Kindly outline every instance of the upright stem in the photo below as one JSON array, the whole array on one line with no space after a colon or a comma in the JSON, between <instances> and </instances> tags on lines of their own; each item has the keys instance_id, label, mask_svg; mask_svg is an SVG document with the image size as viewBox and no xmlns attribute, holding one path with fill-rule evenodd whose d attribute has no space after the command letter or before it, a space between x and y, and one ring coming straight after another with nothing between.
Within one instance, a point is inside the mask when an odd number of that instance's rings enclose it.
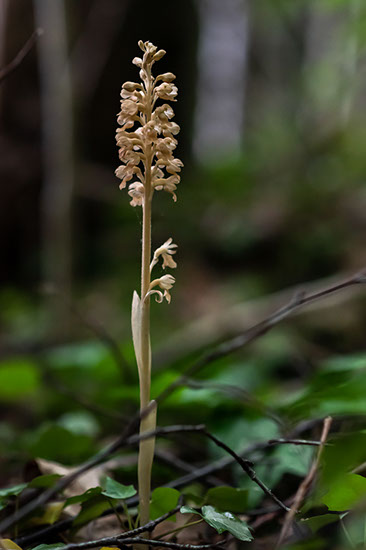
<instances>
[{"instance_id":1,"label":"upright stem","mask_svg":"<svg viewBox=\"0 0 366 550\"><path fill-rule=\"evenodd\" d=\"M141 305L142 309L141 316L141 356L143 368L143 380L140 380L140 402L141 410L148 406L150 399L150 306L150 298L144 299L149 290L150 282L150 268L151 246L151 203L150 196L151 176L148 177L150 170L146 169L145 194L145 198L143 206L142 255L141 278Z\"/></svg>"},{"instance_id":2,"label":"upright stem","mask_svg":"<svg viewBox=\"0 0 366 550\"><path fill-rule=\"evenodd\" d=\"M141 280L141 360L142 367L140 374L140 408L142 412L150 403L151 354L150 341L150 297L145 298L149 290L151 280L150 275L151 247L151 203L152 199L151 176L152 150L149 144L145 152L145 172L143 212L142 251ZM143 525L149 521L149 512L151 481L151 472L154 452L155 440L152 439L140 442L138 464L138 475L140 510L140 524ZM156 407L154 407L149 414L142 419L140 425L140 433L156 429ZM147 100L148 110L146 114L146 123L151 119L151 86L147 90Z\"/></svg>"}]
</instances>

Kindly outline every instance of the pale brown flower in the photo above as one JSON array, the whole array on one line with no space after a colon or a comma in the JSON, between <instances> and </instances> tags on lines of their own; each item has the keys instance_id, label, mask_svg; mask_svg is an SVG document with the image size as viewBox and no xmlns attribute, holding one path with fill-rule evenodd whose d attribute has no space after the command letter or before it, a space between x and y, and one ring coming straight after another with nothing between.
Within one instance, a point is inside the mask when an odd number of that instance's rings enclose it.
<instances>
[{"instance_id":1,"label":"pale brown flower","mask_svg":"<svg viewBox=\"0 0 366 550\"><path fill-rule=\"evenodd\" d=\"M163 82L163 83L156 87L154 92L157 97L161 99L171 100L172 101L176 101L175 97L176 98L178 91L177 87L175 85L168 82Z\"/></svg>"},{"instance_id":2,"label":"pale brown flower","mask_svg":"<svg viewBox=\"0 0 366 550\"><path fill-rule=\"evenodd\" d=\"M172 238L169 238L166 242L157 249L154 253L153 259L150 266L150 272L157 263L158 263L160 256L163 258L163 262L162 266L164 270L167 267L172 268L176 268L177 264L172 257L176 252L177 245L172 242Z\"/></svg>"},{"instance_id":3,"label":"pale brown flower","mask_svg":"<svg viewBox=\"0 0 366 550\"><path fill-rule=\"evenodd\" d=\"M164 297L169 304L171 301L171 296L169 291L173 286L175 282L175 278L171 275L167 274L158 279L153 280L150 284L150 289L145 297L145 301L148 296L153 294L157 294L157 300L160 304L162 301ZM158 290L154 290L155 286L159 286L165 292L163 293Z\"/></svg>"},{"instance_id":4,"label":"pale brown flower","mask_svg":"<svg viewBox=\"0 0 366 550\"><path fill-rule=\"evenodd\" d=\"M144 196L144 187L142 183L136 182L132 182L129 186L128 194L133 198L130 202L131 206L135 207L136 206L140 206L143 204Z\"/></svg>"}]
</instances>

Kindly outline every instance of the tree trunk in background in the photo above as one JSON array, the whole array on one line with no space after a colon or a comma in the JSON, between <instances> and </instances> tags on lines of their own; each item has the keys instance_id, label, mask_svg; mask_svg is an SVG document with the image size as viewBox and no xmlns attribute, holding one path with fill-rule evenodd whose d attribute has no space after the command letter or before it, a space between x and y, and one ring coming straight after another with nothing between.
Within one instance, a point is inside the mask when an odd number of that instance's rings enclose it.
<instances>
[{"instance_id":1,"label":"tree trunk in background","mask_svg":"<svg viewBox=\"0 0 366 550\"><path fill-rule=\"evenodd\" d=\"M245 81L248 40L248 25L247 0L196 0L199 16L198 73L196 110L195 114L193 150L196 158L199 162L209 159L218 154L232 154L240 151L243 129Z\"/></svg>"},{"instance_id":2,"label":"tree trunk in background","mask_svg":"<svg viewBox=\"0 0 366 550\"><path fill-rule=\"evenodd\" d=\"M349 122L356 93L358 73L359 40L354 27L361 12L363 0L351 0L341 10L338 6L325 8L314 0L310 6L309 12L305 62L305 68L307 79L307 92L305 96L306 104L304 108L308 124L312 125L323 133L334 131L343 127Z\"/></svg>"},{"instance_id":3,"label":"tree trunk in background","mask_svg":"<svg viewBox=\"0 0 366 550\"><path fill-rule=\"evenodd\" d=\"M5 43L7 16L8 0L0 0L0 67L3 67L5 64ZM2 100L1 88L0 89L0 104Z\"/></svg>"},{"instance_id":4,"label":"tree trunk in background","mask_svg":"<svg viewBox=\"0 0 366 550\"><path fill-rule=\"evenodd\" d=\"M45 31L38 44L41 90L44 175L41 198L42 264L43 282L57 293L57 298L51 296L49 304L55 328L64 332L67 326L68 312L68 304L71 294L72 264L72 204L74 179L72 146L73 132L71 85L69 71L64 0L34 0L36 26L40 27Z\"/></svg>"}]
</instances>

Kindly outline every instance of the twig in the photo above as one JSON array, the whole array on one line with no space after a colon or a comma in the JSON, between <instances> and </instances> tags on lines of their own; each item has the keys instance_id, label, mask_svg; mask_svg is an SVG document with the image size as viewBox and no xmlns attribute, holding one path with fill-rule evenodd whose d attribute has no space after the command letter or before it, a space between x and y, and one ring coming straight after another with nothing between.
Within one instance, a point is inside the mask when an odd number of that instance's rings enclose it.
<instances>
[{"instance_id":1,"label":"twig","mask_svg":"<svg viewBox=\"0 0 366 550\"><path fill-rule=\"evenodd\" d=\"M278 540L276 548L280 548L281 545L286 537L292 522L299 509L304 498L316 474L327 437L332 423L332 417L328 417L324 420L318 453L310 468L309 472L300 485L297 491L291 508L287 514Z\"/></svg>"},{"instance_id":2,"label":"twig","mask_svg":"<svg viewBox=\"0 0 366 550\"><path fill-rule=\"evenodd\" d=\"M227 356L235 352L264 335L274 327L292 314L295 310L347 288L355 285L366 284L366 269L359 273L354 275L350 278L319 291L309 294L304 291L297 292L289 303L277 310L262 321L254 325L239 335L219 345L211 351L204 355L183 372L182 376L165 389L155 400L160 403L173 393L173 391L181 385L186 377L194 375L212 362Z\"/></svg>"},{"instance_id":3,"label":"twig","mask_svg":"<svg viewBox=\"0 0 366 550\"><path fill-rule=\"evenodd\" d=\"M207 550L213 548L223 549L222 543L207 544L201 545L182 544L171 542L156 540L147 539L139 537L124 539L115 543L118 547L122 549L126 548L126 545L131 545L140 544L147 545L153 547L159 547L170 548L174 550ZM99 542L98 544L93 544L93 546L88 546L88 548L99 546ZM78 549L84 549L86 546L78 546ZM88 544L86 543L80 543L83 544ZM96 543L99 541L95 541Z\"/></svg>"},{"instance_id":4,"label":"twig","mask_svg":"<svg viewBox=\"0 0 366 550\"><path fill-rule=\"evenodd\" d=\"M180 508L180 504L172 510L164 514L158 518L149 522L143 526L137 528L123 533L119 535L110 537L106 537L99 539L78 543L71 543L63 546L61 550L87 550L94 547L115 546L121 548L125 548L125 545L135 544L139 543L148 544L151 546L159 546L181 550L204 550L210 548L220 548L220 543L203 545L193 545L179 544L171 542L167 542L158 540L151 540L138 537L137 535L148 532L152 532L156 526L175 514Z\"/></svg>"},{"instance_id":5,"label":"twig","mask_svg":"<svg viewBox=\"0 0 366 550\"><path fill-rule=\"evenodd\" d=\"M233 451L233 450L206 430L202 432L218 446L223 449L233 457L243 470L249 477L252 481L258 485L266 495L270 498L282 509L289 512L289 508L263 483L258 477L256 473L252 467L252 463L244 459Z\"/></svg>"},{"instance_id":6,"label":"twig","mask_svg":"<svg viewBox=\"0 0 366 550\"><path fill-rule=\"evenodd\" d=\"M207 550L213 548L224 549L222 542L218 543L201 545L181 544L172 542L157 540L152 540L141 538L133 538L129 539L124 539L123 542L125 544L136 544L141 543L150 546L155 547L159 547L170 548L174 550Z\"/></svg>"},{"instance_id":7,"label":"twig","mask_svg":"<svg viewBox=\"0 0 366 550\"><path fill-rule=\"evenodd\" d=\"M268 441L268 445L273 446L271 445L286 444L298 445L313 446L318 446L322 445L321 441L308 440L300 439L292 439L280 438L278 439L272 439Z\"/></svg>"},{"instance_id":8,"label":"twig","mask_svg":"<svg viewBox=\"0 0 366 550\"><path fill-rule=\"evenodd\" d=\"M64 546L62 550L87 550L88 548L92 548L96 546L105 546L114 545L118 544L125 539L131 538L146 532L152 532L155 527L173 515L179 510L181 505L175 506L175 508L156 519L148 522L148 523L135 529L125 532L115 536L110 537L106 537L96 540L79 543L71 543L65 546Z\"/></svg>"},{"instance_id":9,"label":"twig","mask_svg":"<svg viewBox=\"0 0 366 550\"><path fill-rule=\"evenodd\" d=\"M155 451L155 458L168 465L176 469L179 469L186 473L191 473L196 472L197 468L191 464L188 463L176 456L164 450L157 448ZM206 481L209 485L214 486L221 486L224 484L223 481L213 476L207 476Z\"/></svg>"},{"instance_id":10,"label":"twig","mask_svg":"<svg viewBox=\"0 0 366 550\"><path fill-rule=\"evenodd\" d=\"M43 34L43 30L41 28L37 28L19 51L12 61L0 70L0 83L16 70L34 46L38 38Z\"/></svg>"}]
</instances>

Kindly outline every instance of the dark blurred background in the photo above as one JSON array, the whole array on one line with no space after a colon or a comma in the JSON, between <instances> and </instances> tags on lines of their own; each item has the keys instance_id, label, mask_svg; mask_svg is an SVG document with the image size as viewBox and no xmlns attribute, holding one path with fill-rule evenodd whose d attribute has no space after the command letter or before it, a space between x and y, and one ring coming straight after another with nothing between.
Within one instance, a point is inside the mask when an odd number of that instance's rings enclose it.
<instances>
[{"instance_id":1,"label":"dark blurred background","mask_svg":"<svg viewBox=\"0 0 366 550\"><path fill-rule=\"evenodd\" d=\"M0 66L10 63L36 28L44 31L20 65L0 83L0 229L1 241L0 342L4 351L16 351L60 341L90 338L88 324L101 326L119 341L130 339L129 315L132 290L139 287L141 208L131 209L126 191L120 192L114 171L118 164L115 131L122 82L139 79L132 58L139 54L138 39L149 40L168 53L154 70L175 72L179 91L175 120L181 125L177 154L185 164L176 204L168 194L158 193L154 201L153 241L156 248L170 236L179 246L173 304L153 307L153 340L163 349L183 341L200 346L243 328L288 295L281 290L315 281L325 285L328 278L359 270L366 264L366 113L366 3L362 0L189 0L179 1L83 0L0 0ZM346 295L347 308L342 297L328 304L334 309L313 313L323 343L331 342L337 352L360 347L364 342L365 300ZM347 337L338 337L346 325Z\"/></svg>"}]
</instances>

